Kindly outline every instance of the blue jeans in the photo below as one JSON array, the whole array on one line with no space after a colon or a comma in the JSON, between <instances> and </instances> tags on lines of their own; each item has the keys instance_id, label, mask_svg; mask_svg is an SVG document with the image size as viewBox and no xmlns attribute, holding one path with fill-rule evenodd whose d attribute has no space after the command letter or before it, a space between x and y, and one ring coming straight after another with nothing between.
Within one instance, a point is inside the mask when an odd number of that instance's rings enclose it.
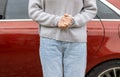
<instances>
[{"instance_id":1,"label":"blue jeans","mask_svg":"<svg viewBox=\"0 0 120 77\"><path fill-rule=\"evenodd\" d=\"M43 72L44 77L85 77L86 61L87 52L86 49L86 43L81 43L65 42L52 39L45 38L41 37L40 40L40 56Z\"/></svg>"}]
</instances>

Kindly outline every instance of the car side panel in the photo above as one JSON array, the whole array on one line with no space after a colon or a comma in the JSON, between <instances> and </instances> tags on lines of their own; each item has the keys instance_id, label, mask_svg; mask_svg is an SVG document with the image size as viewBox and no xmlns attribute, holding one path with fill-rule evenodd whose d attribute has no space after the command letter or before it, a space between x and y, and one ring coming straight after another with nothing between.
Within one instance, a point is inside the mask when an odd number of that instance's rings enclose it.
<instances>
[{"instance_id":1,"label":"car side panel","mask_svg":"<svg viewBox=\"0 0 120 77\"><path fill-rule=\"evenodd\" d=\"M31 77L42 77L42 71L39 58L39 52L38 54L39 48L39 41L38 28L38 24L37 24L34 22L29 22L11 21L3 21L1 22L0 23L0 77Z\"/></svg>"},{"instance_id":2,"label":"car side panel","mask_svg":"<svg viewBox=\"0 0 120 77\"><path fill-rule=\"evenodd\" d=\"M40 64L39 55L39 42L38 26L40 26L36 23L31 21L3 21L1 22L0 23L0 54L1 52L0 57L0 77L4 76L9 77L14 77L18 76L25 77L23 76L30 77L34 77L34 76L38 77L42 77L42 69ZM103 31L101 23L98 21L90 21L92 22L88 23L88 54L92 54L88 57L88 62L91 58L90 57L95 54L100 45L103 38ZM96 41L97 39L97 43ZM96 45L96 49L95 47Z\"/></svg>"},{"instance_id":3,"label":"car side panel","mask_svg":"<svg viewBox=\"0 0 120 77\"><path fill-rule=\"evenodd\" d=\"M106 61L114 59L120 59L120 39L118 33L118 24L120 24L120 21L116 20L118 21L113 20L115 21L103 21L104 26L105 30L105 37L101 47L94 56L91 56L91 60L89 62L89 66L87 70L91 71L89 70L100 64Z\"/></svg>"},{"instance_id":4,"label":"car side panel","mask_svg":"<svg viewBox=\"0 0 120 77\"><path fill-rule=\"evenodd\" d=\"M119 9L120 9L120 1L118 0L106 0L115 6Z\"/></svg>"},{"instance_id":5,"label":"car side panel","mask_svg":"<svg viewBox=\"0 0 120 77\"><path fill-rule=\"evenodd\" d=\"M42 77L42 69L40 64L39 55L39 39L38 28L38 24L34 22L30 21L5 21L3 22L4 21L0 22L0 58L0 77L13 77L20 76L25 77L23 76L30 77L34 77L34 76L38 77ZM117 28L117 27L114 29L111 27L113 27L113 25L109 26L105 26L106 30L108 31L106 35L107 37L109 36L109 39L108 39L108 38L105 37L103 44L102 42L102 47L98 50L97 50L101 44L102 41L104 36L104 31L103 27L100 22L96 21L93 21L89 22L87 26L88 26L88 59L87 72L95 66L100 63L104 61L116 58L119 58L119 51L116 55L116 51L113 52L113 50L110 51L107 47L112 47L108 45L106 48L107 43L106 45L106 43L110 41L109 40L110 39L113 38L113 37L109 31L116 35L115 36L115 37L119 37L114 33ZM108 25L108 22L104 22L104 24ZM113 45L113 40L112 43L109 44ZM113 29L112 30L114 31L111 31L111 28Z\"/></svg>"}]
</instances>

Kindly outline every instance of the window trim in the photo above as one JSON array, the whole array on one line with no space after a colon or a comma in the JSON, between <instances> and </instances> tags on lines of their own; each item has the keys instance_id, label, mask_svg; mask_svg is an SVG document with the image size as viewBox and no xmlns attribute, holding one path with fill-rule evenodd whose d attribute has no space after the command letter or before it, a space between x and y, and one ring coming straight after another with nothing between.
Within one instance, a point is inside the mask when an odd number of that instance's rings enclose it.
<instances>
[{"instance_id":1,"label":"window trim","mask_svg":"<svg viewBox=\"0 0 120 77\"><path fill-rule=\"evenodd\" d=\"M110 3L106 0L98 0L101 1L103 3L111 9L120 16L120 10L112 4Z\"/></svg>"}]
</instances>

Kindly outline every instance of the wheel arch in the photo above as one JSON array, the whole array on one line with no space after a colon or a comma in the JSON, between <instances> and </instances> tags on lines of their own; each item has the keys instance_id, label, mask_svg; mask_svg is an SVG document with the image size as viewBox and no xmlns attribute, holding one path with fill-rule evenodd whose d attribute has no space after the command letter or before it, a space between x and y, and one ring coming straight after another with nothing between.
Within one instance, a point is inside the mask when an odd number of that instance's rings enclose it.
<instances>
[{"instance_id":1,"label":"wheel arch","mask_svg":"<svg viewBox=\"0 0 120 77\"><path fill-rule=\"evenodd\" d=\"M113 61L120 60L120 58L116 58L112 59L108 59L103 61L102 63L100 62L93 67L88 71L86 73L85 77L87 77L88 74L97 67L105 63Z\"/></svg>"}]
</instances>

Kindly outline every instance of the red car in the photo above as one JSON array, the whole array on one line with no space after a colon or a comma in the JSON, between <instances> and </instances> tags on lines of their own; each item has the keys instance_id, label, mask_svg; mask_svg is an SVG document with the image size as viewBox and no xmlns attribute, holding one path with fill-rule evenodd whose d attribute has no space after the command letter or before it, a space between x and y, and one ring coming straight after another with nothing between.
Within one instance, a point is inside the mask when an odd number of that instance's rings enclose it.
<instances>
[{"instance_id":1,"label":"red car","mask_svg":"<svg viewBox=\"0 0 120 77\"><path fill-rule=\"evenodd\" d=\"M39 42L38 27L39 25L35 22L33 22L30 18L29 20L27 9L29 0L0 0L0 77L43 77L42 75L42 71L39 56ZM118 0L97 0L98 9L98 13L96 17L91 21L87 24L88 30L88 60L87 64L86 77L120 77L120 1Z\"/></svg>"}]
</instances>

